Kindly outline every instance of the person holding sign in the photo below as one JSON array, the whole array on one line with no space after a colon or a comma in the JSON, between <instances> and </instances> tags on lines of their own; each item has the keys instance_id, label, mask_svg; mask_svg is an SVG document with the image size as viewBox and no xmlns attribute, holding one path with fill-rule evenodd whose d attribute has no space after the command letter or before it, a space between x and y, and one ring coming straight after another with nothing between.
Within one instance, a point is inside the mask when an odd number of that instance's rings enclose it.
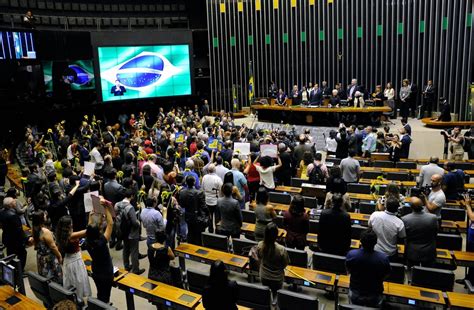
<instances>
[{"instance_id":1,"label":"person holding sign","mask_svg":"<svg viewBox=\"0 0 474 310\"><path fill-rule=\"evenodd\" d=\"M265 156L259 159L259 161L260 165L255 167L259 173L260 177L260 185L264 186L267 190L274 190L275 188L274 176L274 172L282 166L282 164L281 160L279 156L277 157L278 161L278 165L273 165L273 160L270 156ZM257 161L258 159L260 157L257 157Z\"/></svg>"}]
</instances>

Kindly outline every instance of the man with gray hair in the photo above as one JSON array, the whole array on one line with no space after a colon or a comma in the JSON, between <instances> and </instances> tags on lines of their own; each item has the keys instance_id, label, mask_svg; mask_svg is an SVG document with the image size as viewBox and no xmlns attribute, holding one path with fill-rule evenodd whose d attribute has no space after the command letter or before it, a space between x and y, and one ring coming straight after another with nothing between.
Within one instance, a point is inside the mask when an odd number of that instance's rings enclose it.
<instances>
[{"instance_id":1,"label":"man with gray hair","mask_svg":"<svg viewBox=\"0 0 474 310\"><path fill-rule=\"evenodd\" d=\"M206 204L209 210L211 220L209 228L209 232L214 233L214 216L216 209L218 197L221 196L221 188L223 184L222 180L216 173L216 165L210 163L207 168L208 174L204 175L202 179L202 190L204 191ZM220 221L216 217L216 222Z\"/></svg>"},{"instance_id":2,"label":"man with gray hair","mask_svg":"<svg viewBox=\"0 0 474 310\"><path fill-rule=\"evenodd\" d=\"M185 170L183 174L184 180L189 176L193 176L195 179L195 187L196 189L200 189L201 185L200 187L199 177L198 175L194 170L194 162L192 159L188 159L185 164Z\"/></svg>"},{"instance_id":3,"label":"man with gray hair","mask_svg":"<svg viewBox=\"0 0 474 310\"><path fill-rule=\"evenodd\" d=\"M3 233L2 237L2 241L5 246L7 250L7 255L16 255L21 262L23 271L25 266L27 254L26 249L28 238L23 230L21 220L19 216L16 211L16 199L11 197L6 197L3 202L3 209L0 214L0 222L2 226Z\"/></svg>"},{"instance_id":4,"label":"man with gray hair","mask_svg":"<svg viewBox=\"0 0 474 310\"><path fill-rule=\"evenodd\" d=\"M443 175L445 173L444 169L439 166L438 167L439 159L439 158L435 156L431 156L428 164L423 166L420 168L419 181L418 181L421 186L430 186L431 184L431 177L436 174Z\"/></svg>"}]
</instances>

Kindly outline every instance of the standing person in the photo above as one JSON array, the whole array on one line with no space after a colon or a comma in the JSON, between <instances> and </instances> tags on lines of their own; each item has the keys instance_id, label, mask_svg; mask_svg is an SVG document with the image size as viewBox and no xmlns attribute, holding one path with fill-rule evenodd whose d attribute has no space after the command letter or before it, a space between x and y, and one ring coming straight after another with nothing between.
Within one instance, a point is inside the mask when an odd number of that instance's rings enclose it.
<instances>
[{"instance_id":1,"label":"standing person","mask_svg":"<svg viewBox=\"0 0 474 310\"><path fill-rule=\"evenodd\" d=\"M456 200L459 198L459 194L464 191L465 175L463 171L459 169L456 169L454 162L445 162L444 166L447 173L443 175L443 183L442 188L447 200Z\"/></svg>"},{"instance_id":2,"label":"standing person","mask_svg":"<svg viewBox=\"0 0 474 310\"><path fill-rule=\"evenodd\" d=\"M390 273L391 267L387 255L374 249L377 243L377 236L373 231L369 230L361 233L361 244L363 246L359 249L351 250L346 257L346 267L350 276L349 293L349 298L352 304L369 307L380 307L383 301L383 281Z\"/></svg>"},{"instance_id":3,"label":"standing person","mask_svg":"<svg viewBox=\"0 0 474 310\"><path fill-rule=\"evenodd\" d=\"M308 165L307 170L307 175L309 179L309 182L313 184L325 184L326 180L329 176L328 168L327 167L322 161L322 154L318 152L318 153L315 154L314 158L314 162Z\"/></svg>"},{"instance_id":4,"label":"standing person","mask_svg":"<svg viewBox=\"0 0 474 310\"><path fill-rule=\"evenodd\" d=\"M276 224L272 222L265 227L264 240L259 242L257 247L257 251L260 262L259 274L262 284L269 287L273 295L273 304L276 305L276 295L278 290L281 289L284 279L285 274L284 270L289 263L289 258L285 247L277 243L276 241L278 237L278 228Z\"/></svg>"},{"instance_id":5,"label":"standing person","mask_svg":"<svg viewBox=\"0 0 474 310\"><path fill-rule=\"evenodd\" d=\"M472 160L473 158L474 160L474 141L473 143L474 137L474 126L471 126L470 129L465 132L463 136L464 138L465 149L468 154L468 159ZM1 162L1 158L0 160Z\"/></svg>"},{"instance_id":6,"label":"standing person","mask_svg":"<svg viewBox=\"0 0 474 310\"><path fill-rule=\"evenodd\" d=\"M250 201L256 200L255 199L256 193L259 187L260 181L260 175L256 168L256 167L255 163L258 156L256 153L252 152L250 155L250 158L247 163L243 173L247 176L248 187L249 189Z\"/></svg>"},{"instance_id":7,"label":"standing person","mask_svg":"<svg viewBox=\"0 0 474 310\"><path fill-rule=\"evenodd\" d=\"M362 144L362 148L361 148L363 155L363 157L370 157L371 153L375 151L376 147L376 138L375 138L373 133L373 129L370 125L365 128L365 136L363 139Z\"/></svg>"},{"instance_id":8,"label":"standing person","mask_svg":"<svg viewBox=\"0 0 474 310\"><path fill-rule=\"evenodd\" d=\"M411 90L409 86L409 81L405 78L402 82L402 86L399 92L399 98L401 102L400 113L402 118L408 118L409 115L410 99L409 100Z\"/></svg>"},{"instance_id":9,"label":"standing person","mask_svg":"<svg viewBox=\"0 0 474 310\"><path fill-rule=\"evenodd\" d=\"M398 200L392 197L389 197L386 202L386 209L383 211L377 211L371 214L368 223L369 228L372 228L377 236L377 243L375 246L375 250L385 253L390 259L390 261L395 262L397 261L397 245L398 241L404 239L406 235L403 221L396 216L400 204Z\"/></svg>"},{"instance_id":10,"label":"standing person","mask_svg":"<svg viewBox=\"0 0 474 310\"><path fill-rule=\"evenodd\" d=\"M180 206L186 210L184 215L188 228L187 241L192 244L202 245L201 234L205 229L205 224L201 221L208 215L208 211L206 207L204 192L195 188L195 178L192 176L188 176L185 180L187 187L180 191L178 201Z\"/></svg>"},{"instance_id":11,"label":"standing person","mask_svg":"<svg viewBox=\"0 0 474 310\"><path fill-rule=\"evenodd\" d=\"M204 309L209 310L218 310L222 309L231 310L238 310L237 303L239 292L238 287L236 282L228 279L228 272L224 264L221 260L217 260L211 265L210 272L210 276L208 282L203 291L202 298Z\"/></svg>"},{"instance_id":12,"label":"standing person","mask_svg":"<svg viewBox=\"0 0 474 310\"><path fill-rule=\"evenodd\" d=\"M433 267L436 261L436 239L438 231L438 223L435 215L423 211L423 204L422 200L416 197L411 197L410 204L413 212L402 217L404 224L406 233L405 246L405 257L409 266L420 265L426 267Z\"/></svg>"},{"instance_id":13,"label":"standing person","mask_svg":"<svg viewBox=\"0 0 474 310\"><path fill-rule=\"evenodd\" d=\"M155 236L158 231L165 231L165 223L161 211L155 208L156 200L147 197L145 203L146 208L141 210L140 217L141 221L146 231L147 237L147 246L149 247L156 242Z\"/></svg>"},{"instance_id":14,"label":"standing person","mask_svg":"<svg viewBox=\"0 0 474 310\"><path fill-rule=\"evenodd\" d=\"M62 284L62 270L61 266L62 262L62 256L56 245L54 234L46 227L47 217L44 211L38 210L33 215L33 241L37 255L37 262L38 274L57 283Z\"/></svg>"},{"instance_id":15,"label":"standing person","mask_svg":"<svg viewBox=\"0 0 474 310\"><path fill-rule=\"evenodd\" d=\"M87 297L91 296L91 289L87 272L82 257L80 245L80 239L86 237L86 230L83 230L74 232L73 227L72 218L69 216L63 216L59 221L57 226L56 233L58 247L60 252L63 256L63 287L69 287L74 286L76 289L75 293L80 301Z\"/></svg>"},{"instance_id":16,"label":"standing person","mask_svg":"<svg viewBox=\"0 0 474 310\"><path fill-rule=\"evenodd\" d=\"M457 161L462 161L464 156L464 146L463 148L464 138L462 134L461 135L461 130L459 126L457 126L453 128L451 135L448 136L448 140L450 143L449 149L451 153L450 160Z\"/></svg>"},{"instance_id":17,"label":"standing person","mask_svg":"<svg viewBox=\"0 0 474 310\"><path fill-rule=\"evenodd\" d=\"M256 241L262 241L264 238L265 227L277 216L273 206L269 205L268 202L269 198L268 193L264 187L260 187L257 192L256 197L256 201L255 214L256 218L255 229L254 233Z\"/></svg>"},{"instance_id":18,"label":"standing person","mask_svg":"<svg viewBox=\"0 0 474 310\"><path fill-rule=\"evenodd\" d=\"M443 175L444 175L444 169L438 166L439 161L439 157L431 156L428 164L421 167L420 170L419 178L418 183L422 186L430 186L431 184L431 177L436 174Z\"/></svg>"},{"instance_id":19,"label":"standing person","mask_svg":"<svg viewBox=\"0 0 474 310\"><path fill-rule=\"evenodd\" d=\"M400 136L397 134L393 134L392 138L389 140L388 144L388 148L389 158L392 162L396 163L400 161L402 149L402 143L400 140Z\"/></svg>"},{"instance_id":20,"label":"standing person","mask_svg":"<svg viewBox=\"0 0 474 310\"><path fill-rule=\"evenodd\" d=\"M113 219L109 209L113 205L107 206L105 200L101 199L101 204L105 205L105 215L99 214L91 214L89 218L89 223L86 230L86 248L92 259L92 263L91 267L93 279L97 289L97 298L105 303L109 303L114 276L114 269L111 256L107 245L111 237L113 228ZM104 216L106 227L102 233L102 231L104 224Z\"/></svg>"},{"instance_id":21,"label":"standing person","mask_svg":"<svg viewBox=\"0 0 474 310\"><path fill-rule=\"evenodd\" d=\"M354 157L356 156L356 152L354 150L350 150L348 154L348 157L341 160L340 167L342 173L342 177L346 183L354 183L358 181L360 173L360 165L359 161L353 158Z\"/></svg>"},{"instance_id":22,"label":"standing person","mask_svg":"<svg viewBox=\"0 0 474 310\"><path fill-rule=\"evenodd\" d=\"M155 242L148 249L148 256L150 268L149 269L148 278L165 284L172 285L172 279L170 265L170 261L174 260L175 256L173 250L165 243L166 239L166 235L164 231L156 231L156 234L154 238Z\"/></svg>"},{"instance_id":23,"label":"standing person","mask_svg":"<svg viewBox=\"0 0 474 310\"><path fill-rule=\"evenodd\" d=\"M470 197L468 194L466 194L463 201L462 206L466 209L468 221L467 237L466 244L466 251L469 252L474 252L474 212L472 209L472 205ZM469 269L465 279L466 280L471 281L469 282L474 283L474 267L469 267ZM464 283L464 280L456 280L457 283L461 282Z\"/></svg>"},{"instance_id":24,"label":"standing person","mask_svg":"<svg viewBox=\"0 0 474 310\"><path fill-rule=\"evenodd\" d=\"M391 82L388 82L384 90L383 94L386 99L385 104L392 109L390 112L386 113L384 111L383 115L387 117L387 121L388 119L388 117L392 117L395 113L395 90L393 87Z\"/></svg>"},{"instance_id":25,"label":"standing person","mask_svg":"<svg viewBox=\"0 0 474 310\"><path fill-rule=\"evenodd\" d=\"M440 174L436 174L431 177L431 191L428 197L423 193L421 193L421 199L425 207L424 211L435 215L438 221L439 225L441 225L441 210L445 207L446 203L446 197L442 189L442 182L443 178Z\"/></svg>"},{"instance_id":26,"label":"standing person","mask_svg":"<svg viewBox=\"0 0 474 310\"><path fill-rule=\"evenodd\" d=\"M331 155L336 155L336 152L338 144L336 139L337 137L337 133L334 129L329 132L329 136L327 137L325 142L326 144L325 148L328 156Z\"/></svg>"},{"instance_id":27,"label":"standing person","mask_svg":"<svg viewBox=\"0 0 474 310\"><path fill-rule=\"evenodd\" d=\"M428 80L426 85L423 89L423 103L420 118L427 117L431 117L433 106L435 102L436 94L436 86L433 85L433 81L432 80Z\"/></svg>"},{"instance_id":28,"label":"standing person","mask_svg":"<svg viewBox=\"0 0 474 310\"><path fill-rule=\"evenodd\" d=\"M307 244L306 238L309 231L309 215L305 212L304 201L304 197L298 194L293 196L290 205L289 210L284 212L284 227L287 233L285 241L288 248L295 248L299 250L304 250Z\"/></svg>"},{"instance_id":29,"label":"standing person","mask_svg":"<svg viewBox=\"0 0 474 310\"><path fill-rule=\"evenodd\" d=\"M401 136L400 139L401 146L400 147L400 158L405 159L409 158L410 145L411 145L412 140L411 136L407 133L405 128L400 128L399 131Z\"/></svg>"},{"instance_id":30,"label":"standing person","mask_svg":"<svg viewBox=\"0 0 474 310\"><path fill-rule=\"evenodd\" d=\"M205 195L206 205L209 211L210 215L210 219L209 232L212 233L214 232L214 221L217 205L218 198L223 184L223 180L216 174L216 169L215 165L211 163L207 167L208 174L204 175L202 179L202 189Z\"/></svg>"},{"instance_id":31,"label":"standing person","mask_svg":"<svg viewBox=\"0 0 474 310\"><path fill-rule=\"evenodd\" d=\"M291 178L293 174L293 170L292 159L290 152L285 143L281 143L278 145L279 157L279 162L281 162L281 164L280 168L276 170L275 175L277 179L279 184L281 184L285 186L290 186L291 184Z\"/></svg>"},{"instance_id":32,"label":"standing person","mask_svg":"<svg viewBox=\"0 0 474 310\"><path fill-rule=\"evenodd\" d=\"M275 171L281 167L282 163L280 158L278 155L278 163L277 165L273 165L273 160L270 156L265 156L259 159L261 160L259 161L260 165L255 167L259 173L260 177L260 185L265 187L268 190L274 190L275 188L274 175Z\"/></svg>"},{"instance_id":33,"label":"standing person","mask_svg":"<svg viewBox=\"0 0 474 310\"><path fill-rule=\"evenodd\" d=\"M411 117L414 118L416 117L416 111L418 99L418 86L411 81L409 79L409 84L410 94L407 101L408 101L410 109L411 109Z\"/></svg>"},{"instance_id":34,"label":"standing person","mask_svg":"<svg viewBox=\"0 0 474 310\"><path fill-rule=\"evenodd\" d=\"M21 220L15 209L16 207L16 199L10 197L6 197L3 201L3 209L0 214L0 221L2 225L3 234L2 235L2 241L5 246L7 251L7 255L15 254L21 262L22 268L24 270L26 262L27 255L26 246L29 239L26 235L23 229L22 225Z\"/></svg>"},{"instance_id":35,"label":"standing person","mask_svg":"<svg viewBox=\"0 0 474 310\"><path fill-rule=\"evenodd\" d=\"M134 198L134 191L128 188L125 193L125 198L120 202L115 205L115 212L119 220L115 222L120 227L118 227L121 232L121 236L123 240L123 251L122 253L125 269L139 275L145 272L145 269L139 269L139 259L146 257L139 254L140 223L139 222L136 215L135 208L131 203ZM130 264L130 258L131 260L131 267Z\"/></svg>"},{"instance_id":36,"label":"standing person","mask_svg":"<svg viewBox=\"0 0 474 310\"><path fill-rule=\"evenodd\" d=\"M237 200L232 197L233 191L233 184L227 183L222 186L222 192L224 197L217 199L217 213L218 211L220 221L217 229L217 233L223 235L234 238L238 238L240 237L242 222L242 214L238 200Z\"/></svg>"},{"instance_id":37,"label":"standing person","mask_svg":"<svg viewBox=\"0 0 474 310\"><path fill-rule=\"evenodd\" d=\"M245 206L246 196L245 194L248 189L247 180L244 175L240 170L241 164L240 160L234 157L231 161L232 170L231 170L233 177L233 184L238 188L240 195L242 198L240 205L240 206L242 210Z\"/></svg>"},{"instance_id":38,"label":"standing person","mask_svg":"<svg viewBox=\"0 0 474 310\"><path fill-rule=\"evenodd\" d=\"M341 193L335 193L332 197L332 208L322 210L319 222L318 245L322 252L323 252L335 255L346 255L350 248L351 242L351 222L349 214L342 208L343 201Z\"/></svg>"}]
</instances>

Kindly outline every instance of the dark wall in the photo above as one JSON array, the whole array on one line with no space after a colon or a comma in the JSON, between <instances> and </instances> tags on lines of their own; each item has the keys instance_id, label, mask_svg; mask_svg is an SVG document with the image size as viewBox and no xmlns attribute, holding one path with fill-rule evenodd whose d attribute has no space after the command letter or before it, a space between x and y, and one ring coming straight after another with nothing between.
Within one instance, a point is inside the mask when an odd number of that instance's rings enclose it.
<instances>
[{"instance_id":1,"label":"dark wall","mask_svg":"<svg viewBox=\"0 0 474 310\"><path fill-rule=\"evenodd\" d=\"M239 104L247 106L247 86L249 75L248 61L253 61L255 97L265 97L271 79L288 92L292 84L305 85L310 82L328 81L331 86L339 81L346 85L355 77L371 92L377 85L392 82L398 92L403 78L410 78L421 87L429 79L433 79L439 90L439 95L449 98L454 112L464 119L469 115L467 100L469 80L473 73L473 58L472 46L474 41L472 20L473 0L335 0L331 1L323 0L207 0L207 8L210 50L212 105L214 109L229 108L232 102L232 84L238 85Z\"/></svg>"}]
</instances>

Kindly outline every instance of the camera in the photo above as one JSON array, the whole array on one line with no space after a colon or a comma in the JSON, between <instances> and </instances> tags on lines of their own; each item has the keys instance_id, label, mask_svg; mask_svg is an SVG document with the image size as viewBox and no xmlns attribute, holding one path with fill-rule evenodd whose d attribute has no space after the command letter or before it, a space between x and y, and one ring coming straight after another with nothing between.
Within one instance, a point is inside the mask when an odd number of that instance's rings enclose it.
<instances>
[{"instance_id":1,"label":"camera","mask_svg":"<svg viewBox=\"0 0 474 310\"><path fill-rule=\"evenodd\" d=\"M410 195L410 196L415 197L421 198L423 194L426 196L428 196L429 195L431 191L431 187L429 186L424 186L420 187L415 187L411 188Z\"/></svg>"}]
</instances>

